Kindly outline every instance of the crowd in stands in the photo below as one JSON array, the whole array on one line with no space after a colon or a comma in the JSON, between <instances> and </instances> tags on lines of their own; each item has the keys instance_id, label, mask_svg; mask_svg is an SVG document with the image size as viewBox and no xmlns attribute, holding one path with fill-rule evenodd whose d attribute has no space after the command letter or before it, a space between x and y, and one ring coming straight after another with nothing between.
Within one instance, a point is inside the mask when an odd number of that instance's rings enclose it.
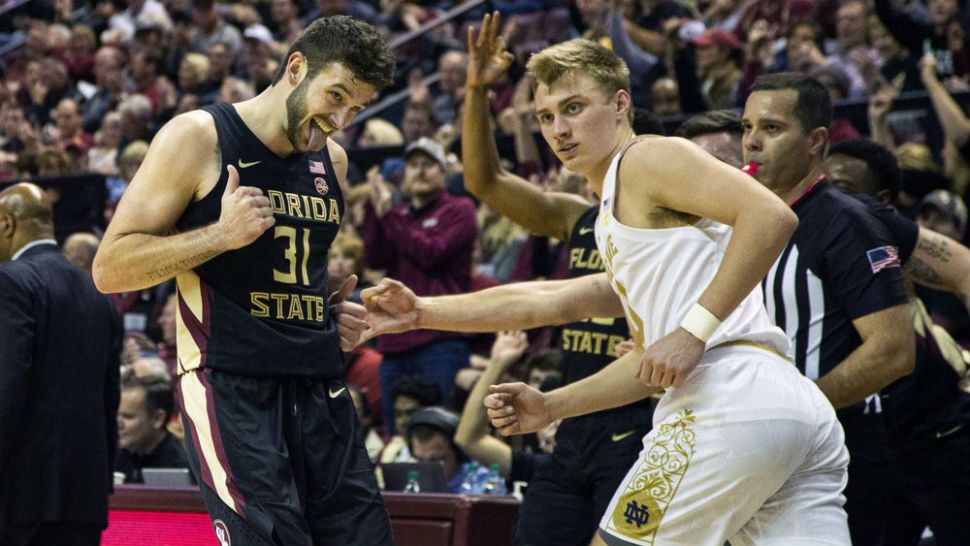
<instances>
[{"instance_id":1,"label":"crowd in stands","mask_svg":"<svg viewBox=\"0 0 970 546\"><path fill-rule=\"evenodd\" d=\"M895 206L934 230L966 243L970 168L970 121L959 104L970 92L970 9L960 0L564 0L491 2L507 17L506 33L516 58L510 77L491 97L495 128L507 166L542 188L587 197L584 179L559 167L540 137L531 109L531 88L522 68L529 54L551 43L580 36L611 46L630 66L638 131L660 133L695 113L742 107L757 75L783 71L801 71L822 81L839 107L831 132L833 145L865 136L886 149L904 173ZM207 104L245 101L272 85L289 42L314 18L344 13L373 23L394 38L416 29L462 3L457 1L359 0L35 0L3 13L0 29L0 181L39 180L93 173L104 175L104 208L88 227L58 241L72 262L88 272L102 232L158 129L172 117ZM342 188L348 211L329 256L330 274L338 286L352 273L362 279L355 293L387 276L402 280L419 295L464 293L512 281L564 277L569 259L564 242L530 234L475 200L463 187L460 123L467 55L463 50L465 32L480 21L484 5L397 47L397 81L384 97L403 91L405 98L334 136L350 153L349 187ZM474 337L425 330L384 336L347 354L347 378L365 432L368 452L376 462L444 461L450 490L460 491L464 461L496 464L510 480L528 481L529 469L555 444L555 429L509 442L490 435L482 404L487 385L515 377L549 390L557 385L560 331L552 328ZM179 447L181 424L173 408L177 303L172 282L148 290L111 295L125 327L117 470L135 482L144 466L185 466ZM959 342L970 343L970 318L965 307L951 295L920 289L929 311ZM894 107L896 99L919 95L916 106Z\"/></svg>"}]
</instances>

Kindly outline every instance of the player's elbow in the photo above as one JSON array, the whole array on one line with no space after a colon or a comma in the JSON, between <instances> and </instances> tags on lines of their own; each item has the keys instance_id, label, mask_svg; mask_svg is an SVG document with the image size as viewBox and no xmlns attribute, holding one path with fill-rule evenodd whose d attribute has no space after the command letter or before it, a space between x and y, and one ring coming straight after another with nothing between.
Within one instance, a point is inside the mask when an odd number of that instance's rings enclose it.
<instances>
[{"instance_id":1,"label":"player's elbow","mask_svg":"<svg viewBox=\"0 0 970 546\"><path fill-rule=\"evenodd\" d=\"M97 289L104 294L117 293L131 290L131 287L124 285L124 279L121 273L125 269L116 264L117 249L110 243L102 242L96 254L92 264L92 278Z\"/></svg>"},{"instance_id":2,"label":"player's elbow","mask_svg":"<svg viewBox=\"0 0 970 546\"><path fill-rule=\"evenodd\" d=\"M97 289L104 294L112 293L117 291L114 285L115 281L112 277L110 268L107 263L110 259L105 257L106 252L103 246L97 252L92 265L92 278Z\"/></svg>"},{"instance_id":3,"label":"player's elbow","mask_svg":"<svg viewBox=\"0 0 970 546\"><path fill-rule=\"evenodd\" d=\"M775 227L775 232L780 235L784 235L786 241L794 234L799 224L798 216L787 206L780 203L777 206L773 207L770 214L771 222Z\"/></svg>"},{"instance_id":4,"label":"player's elbow","mask_svg":"<svg viewBox=\"0 0 970 546\"><path fill-rule=\"evenodd\" d=\"M473 436L470 429L467 427L463 427L460 423L453 438L456 445L463 451L467 453L472 446L472 442Z\"/></svg>"},{"instance_id":5,"label":"player's elbow","mask_svg":"<svg viewBox=\"0 0 970 546\"><path fill-rule=\"evenodd\" d=\"M895 368L900 377L906 376L912 373L915 368L915 342L911 335L907 339L910 341L903 346L898 347Z\"/></svg>"},{"instance_id":6,"label":"player's elbow","mask_svg":"<svg viewBox=\"0 0 970 546\"><path fill-rule=\"evenodd\" d=\"M890 382L906 376L912 373L915 367L915 341L911 327L905 334L890 337L886 342L885 352L888 362L886 362L885 369L891 378Z\"/></svg>"}]
</instances>

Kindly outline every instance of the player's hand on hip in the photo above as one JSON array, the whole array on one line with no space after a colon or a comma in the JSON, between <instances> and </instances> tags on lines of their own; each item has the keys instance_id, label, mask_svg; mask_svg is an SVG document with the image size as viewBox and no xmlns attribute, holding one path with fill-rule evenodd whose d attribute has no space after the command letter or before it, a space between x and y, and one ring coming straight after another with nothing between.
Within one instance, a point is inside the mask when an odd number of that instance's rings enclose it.
<instances>
[{"instance_id":1,"label":"player's hand on hip","mask_svg":"<svg viewBox=\"0 0 970 546\"><path fill-rule=\"evenodd\" d=\"M493 426L504 436L529 433L537 431L547 426L553 421L546 403L546 395L536 389L524 383L511 383L490 386L491 393L484 400L488 415Z\"/></svg>"},{"instance_id":2,"label":"player's hand on hip","mask_svg":"<svg viewBox=\"0 0 970 546\"><path fill-rule=\"evenodd\" d=\"M259 188L239 185L239 173L233 165L227 165L228 181L221 202L221 210L220 217L218 222L225 236L226 247L231 250L243 247L253 242L268 229L275 224L273 213L269 200Z\"/></svg>"},{"instance_id":3,"label":"player's hand on hip","mask_svg":"<svg viewBox=\"0 0 970 546\"><path fill-rule=\"evenodd\" d=\"M479 31L475 33L473 27L468 27L467 44L469 57L466 75L466 85L474 87L486 87L496 82L509 68L514 58L506 49L506 37L499 34L501 20L499 13L495 11L484 16Z\"/></svg>"},{"instance_id":4,"label":"player's hand on hip","mask_svg":"<svg viewBox=\"0 0 970 546\"><path fill-rule=\"evenodd\" d=\"M638 379L646 385L658 387L682 387L686 378L699 363L704 352L706 344L679 326L676 330L647 347L640 364Z\"/></svg>"},{"instance_id":5,"label":"player's hand on hip","mask_svg":"<svg viewBox=\"0 0 970 546\"><path fill-rule=\"evenodd\" d=\"M384 278L375 286L361 291L361 298L367 311L366 319L367 328L362 335L361 342L365 342L381 334L403 332L417 328L418 322L418 304L417 296L401 282L390 278Z\"/></svg>"},{"instance_id":6,"label":"player's hand on hip","mask_svg":"<svg viewBox=\"0 0 970 546\"><path fill-rule=\"evenodd\" d=\"M359 344L361 337L367 326L365 319L366 315L366 310L363 305L347 300L357 283L357 275L350 275L344 282L340 289L330 294L329 301L331 312L336 313L337 328L340 338L341 350L350 352Z\"/></svg>"}]
</instances>

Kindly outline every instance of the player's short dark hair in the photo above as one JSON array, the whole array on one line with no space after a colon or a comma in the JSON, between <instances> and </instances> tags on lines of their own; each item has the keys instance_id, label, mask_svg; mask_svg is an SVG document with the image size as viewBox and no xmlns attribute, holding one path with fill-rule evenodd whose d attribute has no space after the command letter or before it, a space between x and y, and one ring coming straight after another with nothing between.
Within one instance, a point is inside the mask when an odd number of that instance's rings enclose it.
<instances>
[{"instance_id":1,"label":"player's short dark hair","mask_svg":"<svg viewBox=\"0 0 970 546\"><path fill-rule=\"evenodd\" d=\"M417 376L405 376L396 381L392 387L391 396L392 402L400 396L407 396L416 399L422 407L433 406L441 403L442 397L441 390L436 382Z\"/></svg>"},{"instance_id":2,"label":"player's short dark hair","mask_svg":"<svg viewBox=\"0 0 970 546\"><path fill-rule=\"evenodd\" d=\"M690 117L680 125L675 134L680 137L691 139L704 135L725 132L739 137L743 132L740 113L735 110L723 109L721 110L713 110Z\"/></svg>"},{"instance_id":3,"label":"player's short dark hair","mask_svg":"<svg viewBox=\"0 0 970 546\"><path fill-rule=\"evenodd\" d=\"M797 93L797 99L795 107L795 114L806 133L820 127L827 127L831 124L833 115L833 108L830 96L826 88L816 79L810 76L792 72L784 72L760 76L755 81L750 92L769 91L781 91L792 90Z\"/></svg>"},{"instance_id":4,"label":"player's short dark hair","mask_svg":"<svg viewBox=\"0 0 970 546\"><path fill-rule=\"evenodd\" d=\"M385 40L373 26L348 16L333 16L318 18L304 30L289 48L273 80L274 84L281 80L286 68L286 61L293 52L300 52L306 57L308 70L307 77L312 80L320 70L335 62L343 65L359 79L379 89L386 87L392 82L394 66L393 56Z\"/></svg>"},{"instance_id":5,"label":"player's short dark hair","mask_svg":"<svg viewBox=\"0 0 970 546\"><path fill-rule=\"evenodd\" d=\"M902 186L902 171L894 154L887 148L871 140L859 138L840 142L832 146L827 155L843 155L864 161L871 172L871 178L876 185L876 190L888 190L894 202Z\"/></svg>"},{"instance_id":6,"label":"player's short dark hair","mask_svg":"<svg viewBox=\"0 0 970 546\"><path fill-rule=\"evenodd\" d=\"M144 389L148 413L151 414L160 409L164 412L166 422L174 412L174 395L170 379L162 376L150 376L138 377L129 369L122 377L121 384L121 390L139 388Z\"/></svg>"}]
</instances>

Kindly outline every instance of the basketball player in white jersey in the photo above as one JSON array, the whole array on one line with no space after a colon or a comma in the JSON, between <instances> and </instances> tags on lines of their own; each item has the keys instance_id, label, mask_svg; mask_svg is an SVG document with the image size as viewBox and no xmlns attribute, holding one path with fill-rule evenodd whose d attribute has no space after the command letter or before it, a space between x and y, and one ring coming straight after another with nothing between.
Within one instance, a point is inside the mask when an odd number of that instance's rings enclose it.
<instances>
[{"instance_id":1,"label":"basketball player in white jersey","mask_svg":"<svg viewBox=\"0 0 970 546\"><path fill-rule=\"evenodd\" d=\"M786 356L790 346L784 332L772 325L761 303L760 284L798 223L786 204L749 177L711 157L685 139L636 137L631 126L628 69L616 55L592 41L575 40L547 48L529 60L528 71L536 80L535 105L543 136L567 168L584 175L602 201L595 235L616 297L604 292L601 275L563 282L543 292L548 307L576 313L585 306L591 315L625 313L638 348L593 376L546 394L520 383L494 386L486 404L493 423L503 435L532 432L557 419L622 406L666 388L655 414L653 430L643 439L644 448L604 514L594 544L625 545L757 545L849 545L842 495L848 461L843 434L830 404L812 382L801 376ZM550 313L511 305L530 286L498 288L470 295L420 299L396 281L386 280L363 294L373 329L381 331L419 327L446 329L493 328L496 302L502 302L501 321L505 328L527 327ZM478 37L469 34L470 61L489 59L470 80L489 86L507 69L511 59L498 35L498 15L487 16Z\"/></svg>"}]
</instances>

